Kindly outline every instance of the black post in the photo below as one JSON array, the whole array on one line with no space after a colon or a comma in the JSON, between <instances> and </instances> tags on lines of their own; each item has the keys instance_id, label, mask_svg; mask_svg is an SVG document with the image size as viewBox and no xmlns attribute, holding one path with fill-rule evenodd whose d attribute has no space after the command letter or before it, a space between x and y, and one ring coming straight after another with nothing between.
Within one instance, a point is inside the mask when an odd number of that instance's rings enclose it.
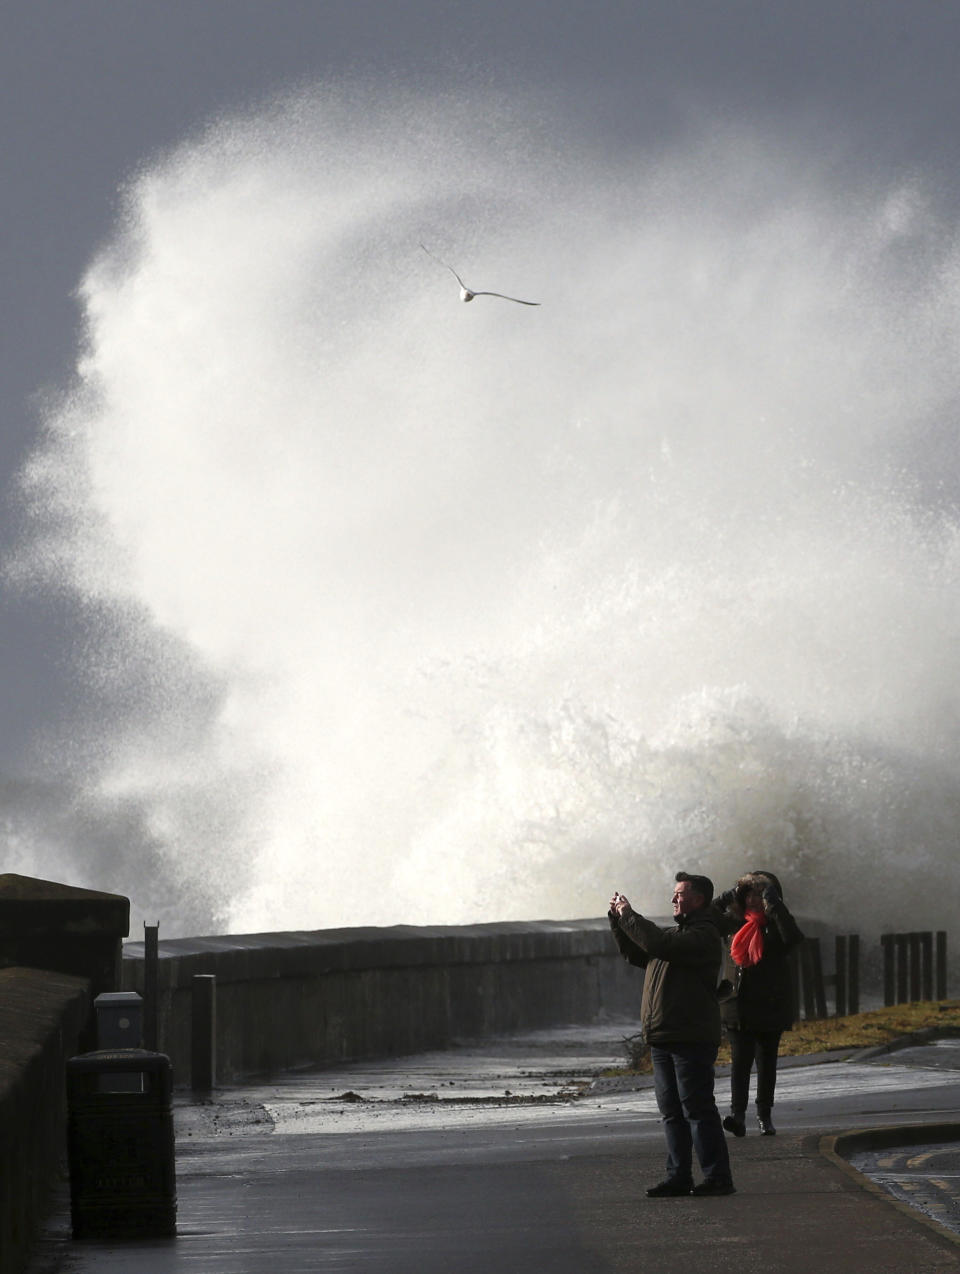
<instances>
[{"instance_id":1,"label":"black post","mask_svg":"<svg viewBox=\"0 0 960 1274\"><path fill-rule=\"evenodd\" d=\"M896 934L895 939L897 962L897 980L896 1003L904 1003L908 1001L908 940L906 934Z\"/></svg>"},{"instance_id":2,"label":"black post","mask_svg":"<svg viewBox=\"0 0 960 1274\"><path fill-rule=\"evenodd\" d=\"M144 1047L148 1050L154 1052L158 1051L158 926L144 923L144 1016L143 1031Z\"/></svg>"},{"instance_id":3,"label":"black post","mask_svg":"<svg viewBox=\"0 0 960 1274\"><path fill-rule=\"evenodd\" d=\"M825 999L822 978L822 971L819 942L819 938L806 938L801 947L802 980L803 984L804 1016L808 1021L826 1016Z\"/></svg>"},{"instance_id":4,"label":"black post","mask_svg":"<svg viewBox=\"0 0 960 1274\"><path fill-rule=\"evenodd\" d=\"M814 938L811 953L811 960L813 975L813 986L817 1019L824 1019L827 1015L825 988L822 967L820 942L819 938Z\"/></svg>"},{"instance_id":5,"label":"black post","mask_svg":"<svg viewBox=\"0 0 960 1274\"><path fill-rule=\"evenodd\" d=\"M943 1000L947 998L947 935L945 931L936 931L936 1000Z\"/></svg>"},{"instance_id":6,"label":"black post","mask_svg":"<svg viewBox=\"0 0 960 1274\"><path fill-rule=\"evenodd\" d=\"M212 974L195 974L192 981L191 1087L195 1093L208 1093L214 1088L216 1067L216 977Z\"/></svg>"},{"instance_id":7,"label":"black post","mask_svg":"<svg viewBox=\"0 0 960 1274\"><path fill-rule=\"evenodd\" d=\"M848 1010L851 1015L859 1014L860 960L860 941L858 933L849 936L848 994Z\"/></svg>"},{"instance_id":8,"label":"black post","mask_svg":"<svg viewBox=\"0 0 960 1274\"><path fill-rule=\"evenodd\" d=\"M933 934L929 931L920 933L921 975L921 989L922 999L928 1002L933 999Z\"/></svg>"},{"instance_id":9,"label":"black post","mask_svg":"<svg viewBox=\"0 0 960 1274\"><path fill-rule=\"evenodd\" d=\"M815 1016L815 1008L812 990L812 976L810 950L811 938L805 938L799 949L800 984L803 1006L803 1016L805 1020L813 1020Z\"/></svg>"},{"instance_id":10,"label":"black post","mask_svg":"<svg viewBox=\"0 0 960 1274\"><path fill-rule=\"evenodd\" d=\"M883 958L884 1007L888 1007L894 1005L896 1001L895 982L895 934L882 934L881 939Z\"/></svg>"},{"instance_id":11,"label":"black post","mask_svg":"<svg viewBox=\"0 0 960 1274\"><path fill-rule=\"evenodd\" d=\"M795 1012L794 1023L801 1021L801 992L802 986L801 969L800 948L792 947L788 954L788 963L793 994L793 1003Z\"/></svg>"},{"instance_id":12,"label":"black post","mask_svg":"<svg viewBox=\"0 0 960 1274\"><path fill-rule=\"evenodd\" d=\"M920 941L921 935L917 932L910 932L907 936L909 951L909 998L911 1003L918 1003L921 999Z\"/></svg>"},{"instance_id":13,"label":"black post","mask_svg":"<svg viewBox=\"0 0 960 1274\"><path fill-rule=\"evenodd\" d=\"M848 944L846 936L837 934L835 938L835 1016L840 1017L846 1016L848 1011Z\"/></svg>"}]
</instances>

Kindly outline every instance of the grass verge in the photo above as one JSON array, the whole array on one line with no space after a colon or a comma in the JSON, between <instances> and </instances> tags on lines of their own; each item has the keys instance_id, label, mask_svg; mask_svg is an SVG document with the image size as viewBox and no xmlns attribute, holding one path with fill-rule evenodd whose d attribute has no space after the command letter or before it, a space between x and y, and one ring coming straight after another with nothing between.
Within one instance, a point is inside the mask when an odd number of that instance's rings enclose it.
<instances>
[{"instance_id":1,"label":"grass verge","mask_svg":"<svg viewBox=\"0 0 960 1274\"><path fill-rule=\"evenodd\" d=\"M933 1028L960 1033L960 1000L905 1004L864 1012L850 1016L798 1022L792 1030L783 1034L780 1046L780 1056L801 1056L837 1050L854 1050L882 1045L915 1032ZM651 1067L648 1050L642 1049L636 1043L636 1037L628 1037L624 1043L629 1062L621 1068L614 1068L603 1072L608 1076L650 1073ZM724 1041L721 1045L717 1061L719 1066L730 1062L729 1045Z\"/></svg>"}]
</instances>

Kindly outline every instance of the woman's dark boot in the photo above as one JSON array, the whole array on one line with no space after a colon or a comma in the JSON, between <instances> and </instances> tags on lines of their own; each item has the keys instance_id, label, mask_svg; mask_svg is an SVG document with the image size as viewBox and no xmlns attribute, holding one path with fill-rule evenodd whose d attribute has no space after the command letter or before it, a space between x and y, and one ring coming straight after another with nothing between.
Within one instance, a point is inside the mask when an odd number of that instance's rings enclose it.
<instances>
[{"instance_id":1,"label":"woman's dark boot","mask_svg":"<svg viewBox=\"0 0 960 1274\"><path fill-rule=\"evenodd\" d=\"M745 1111L739 1110L733 1110L731 1114L723 1119L722 1124L724 1129L732 1134L736 1137L741 1137L746 1136Z\"/></svg>"},{"instance_id":2,"label":"woman's dark boot","mask_svg":"<svg viewBox=\"0 0 960 1274\"><path fill-rule=\"evenodd\" d=\"M769 1136L776 1135L776 1130L772 1122L771 1112L771 1108L767 1107L764 1108L758 1107L757 1112L758 1123L760 1135L765 1136Z\"/></svg>"}]
</instances>

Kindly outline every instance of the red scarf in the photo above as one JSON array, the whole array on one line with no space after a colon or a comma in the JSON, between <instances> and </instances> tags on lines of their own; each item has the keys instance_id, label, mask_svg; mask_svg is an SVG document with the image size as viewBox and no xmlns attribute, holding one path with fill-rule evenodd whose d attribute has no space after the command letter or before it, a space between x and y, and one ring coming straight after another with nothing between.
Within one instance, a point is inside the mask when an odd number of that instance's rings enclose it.
<instances>
[{"instance_id":1,"label":"red scarf","mask_svg":"<svg viewBox=\"0 0 960 1274\"><path fill-rule=\"evenodd\" d=\"M757 964L762 959L764 948L764 935L763 930L767 918L762 910L747 910L743 926L733 935L731 942L731 954L734 961L741 968L749 967Z\"/></svg>"}]
</instances>

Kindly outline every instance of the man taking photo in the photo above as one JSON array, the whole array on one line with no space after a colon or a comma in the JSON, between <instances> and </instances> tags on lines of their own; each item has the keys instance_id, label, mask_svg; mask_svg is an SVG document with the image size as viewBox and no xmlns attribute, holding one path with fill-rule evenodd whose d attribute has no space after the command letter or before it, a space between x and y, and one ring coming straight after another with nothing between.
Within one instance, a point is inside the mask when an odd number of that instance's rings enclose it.
<instances>
[{"instance_id":1,"label":"man taking photo","mask_svg":"<svg viewBox=\"0 0 960 1274\"><path fill-rule=\"evenodd\" d=\"M630 963L645 969L640 1027L651 1052L656 1096L664 1127L667 1150L667 1179L647 1189L647 1197L714 1196L734 1194L728 1151L714 1095L714 1071L721 1030L716 988L723 954L723 944L716 913L712 910L713 886L708 877L677 872L672 904L675 926L663 929L633 910L627 898L617 891L610 902L609 920L620 951ZM705 1180L694 1186L691 1159L694 1149Z\"/></svg>"}]
</instances>

